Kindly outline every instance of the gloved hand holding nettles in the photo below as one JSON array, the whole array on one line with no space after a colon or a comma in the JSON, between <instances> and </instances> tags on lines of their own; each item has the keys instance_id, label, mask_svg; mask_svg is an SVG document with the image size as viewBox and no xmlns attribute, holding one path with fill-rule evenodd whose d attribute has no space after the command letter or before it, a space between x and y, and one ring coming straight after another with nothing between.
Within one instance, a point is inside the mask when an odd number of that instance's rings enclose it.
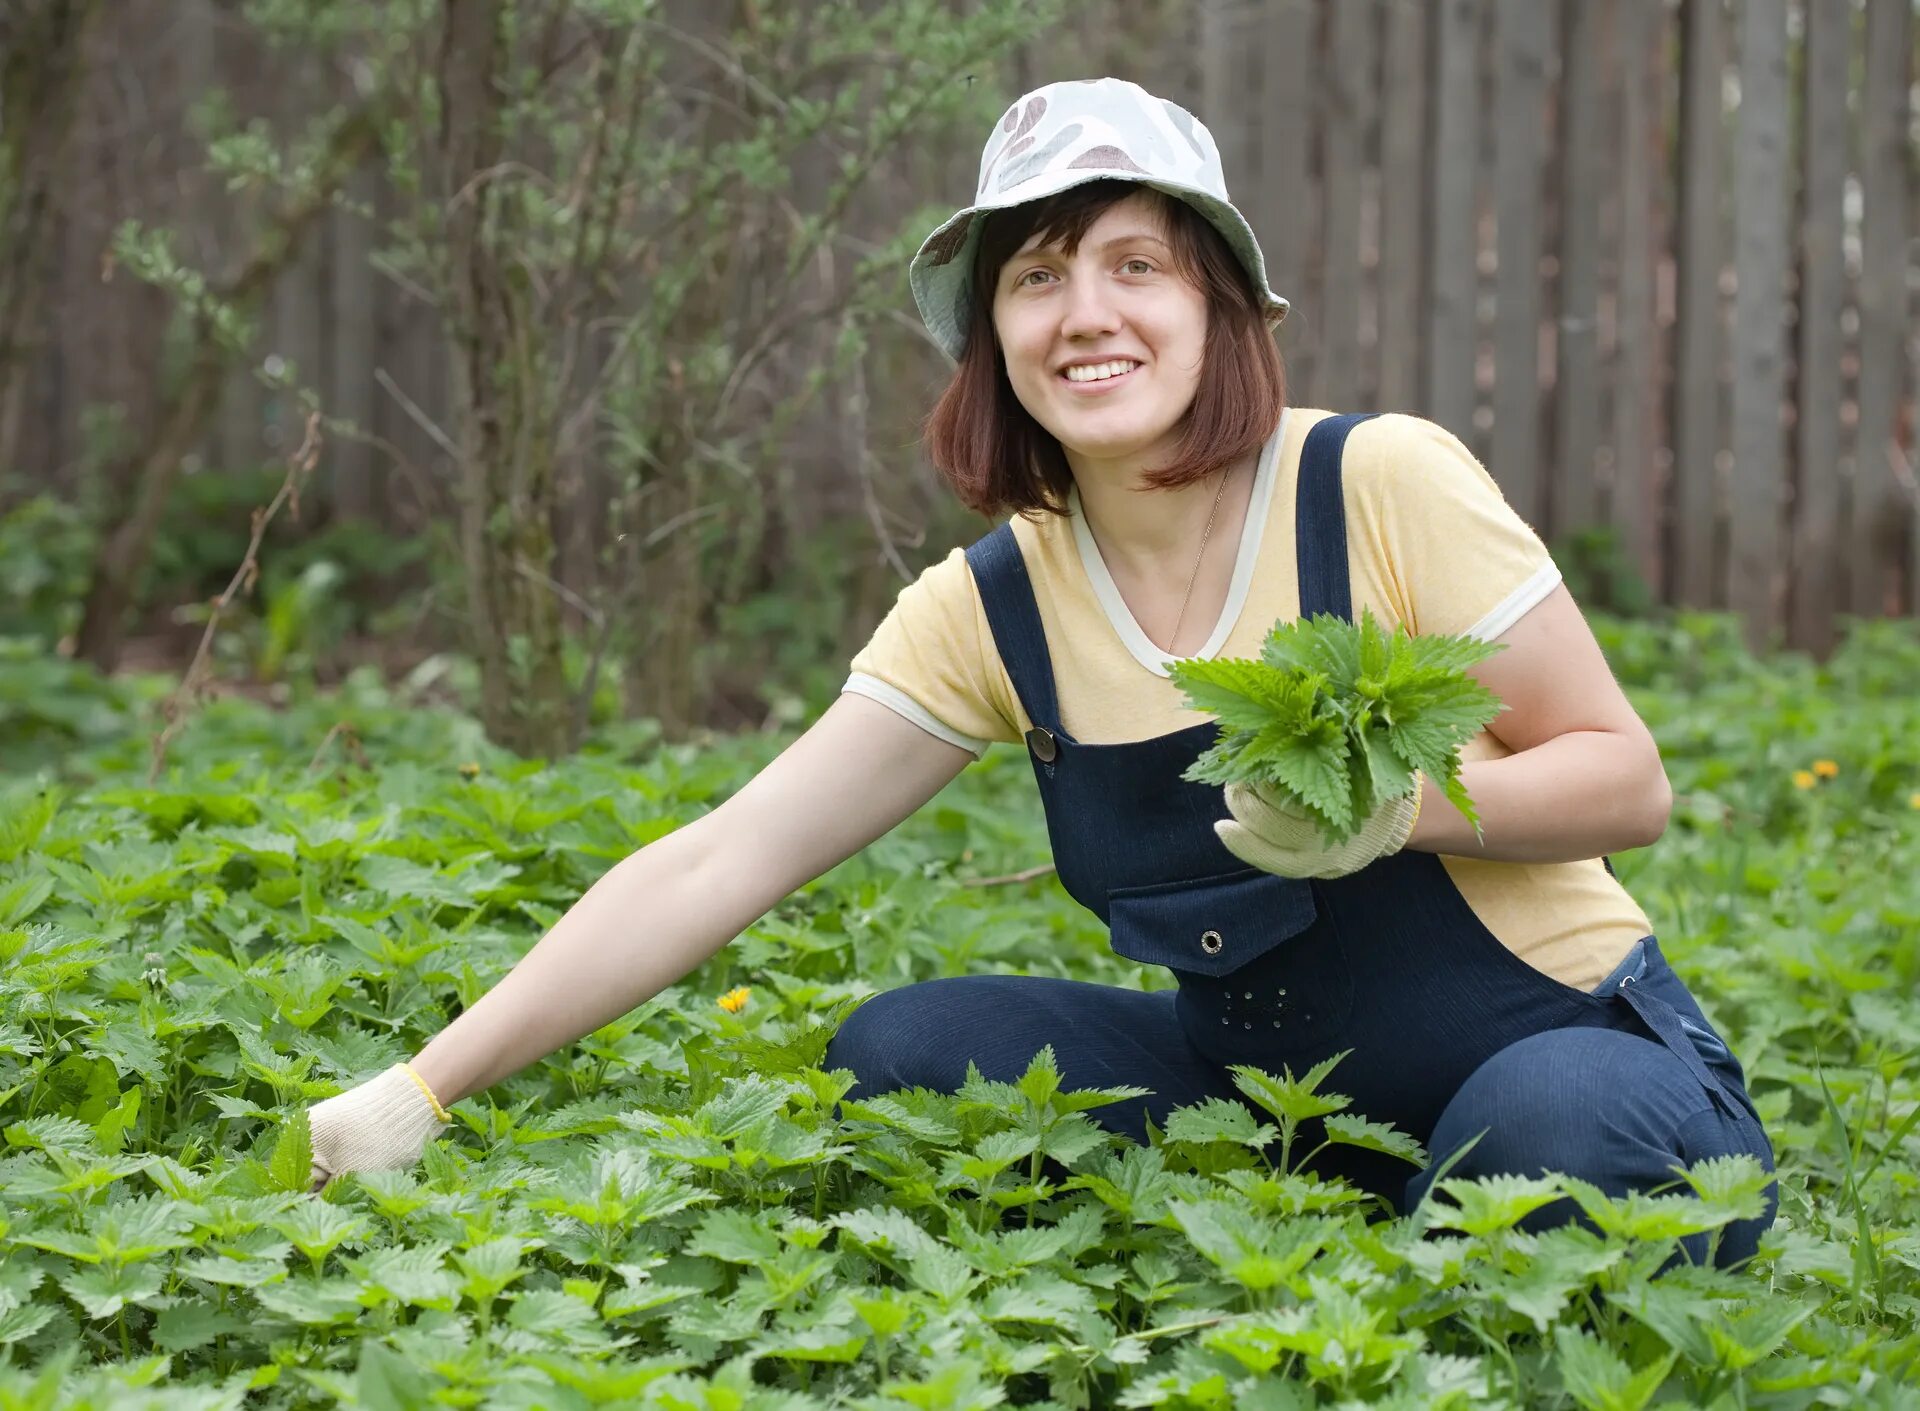
<instances>
[{"instance_id":1,"label":"gloved hand holding nettles","mask_svg":"<svg viewBox=\"0 0 1920 1411\"><path fill-rule=\"evenodd\" d=\"M1404 847L1418 817L1421 773L1433 779L1478 832L1479 818L1459 777L1461 748L1504 709L1495 694L1465 670L1501 649L1499 645L1460 635L1412 635L1397 625L1390 634L1364 609L1357 625L1328 614L1275 624L1258 659L1187 659L1170 663L1170 678L1185 691L1189 706L1216 716L1221 738L1183 774L1188 780L1223 784L1231 817L1214 824L1223 845L1244 862L1285 877L1344 876Z\"/></svg>"}]
</instances>

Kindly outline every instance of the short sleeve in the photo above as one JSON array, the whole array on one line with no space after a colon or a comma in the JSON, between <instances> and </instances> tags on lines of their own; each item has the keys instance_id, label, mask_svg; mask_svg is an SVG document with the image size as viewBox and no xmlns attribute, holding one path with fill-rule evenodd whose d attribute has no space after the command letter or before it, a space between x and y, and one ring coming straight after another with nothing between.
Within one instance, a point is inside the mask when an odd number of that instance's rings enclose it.
<instances>
[{"instance_id":1,"label":"short sleeve","mask_svg":"<svg viewBox=\"0 0 1920 1411\"><path fill-rule=\"evenodd\" d=\"M892 608L850 664L851 673L841 690L865 695L889 707L937 737L971 751L978 759L992 741L1016 741L1020 738L1011 720L1010 691L963 548L956 548L900 591Z\"/></svg>"},{"instance_id":2,"label":"short sleeve","mask_svg":"<svg viewBox=\"0 0 1920 1411\"><path fill-rule=\"evenodd\" d=\"M1349 436L1343 464L1344 495L1355 543L1349 551L1370 556L1373 586L1395 618L1417 634L1465 634L1488 641L1500 636L1558 586L1562 577L1540 537L1510 506L1492 477L1458 438L1438 424L1412 415L1388 414L1360 424Z\"/></svg>"}]
</instances>

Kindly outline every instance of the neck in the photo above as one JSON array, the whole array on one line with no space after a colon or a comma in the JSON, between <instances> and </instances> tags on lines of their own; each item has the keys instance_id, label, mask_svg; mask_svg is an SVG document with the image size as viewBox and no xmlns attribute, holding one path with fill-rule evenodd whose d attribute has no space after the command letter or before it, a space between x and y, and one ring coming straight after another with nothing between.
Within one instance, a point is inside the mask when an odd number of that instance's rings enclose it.
<instances>
[{"instance_id":1,"label":"neck","mask_svg":"<svg viewBox=\"0 0 1920 1411\"><path fill-rule=\"evenodd\" d=\"M1223 541L1238 541L1258 461L1257 451L1198 481L1175 489L1144 491L1137 488L1136 472L1130 469L1125 478L1103 474L1104 466L1071 458L1082 514L1107 564L1141 580L1176 579L1183 589L1192 571L1210 513L1214 522L1208 541L1209 554Z\"/></svg>"}]
</instances>

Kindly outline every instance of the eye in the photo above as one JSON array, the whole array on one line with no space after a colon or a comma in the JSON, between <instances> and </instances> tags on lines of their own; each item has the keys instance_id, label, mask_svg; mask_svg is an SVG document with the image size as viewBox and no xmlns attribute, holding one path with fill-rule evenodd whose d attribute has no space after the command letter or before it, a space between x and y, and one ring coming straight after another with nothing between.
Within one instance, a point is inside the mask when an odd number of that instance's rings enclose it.
<instances>
[{"instance_id":1,"label":"eye","mask_svg":"<svg viewBox=\"0 0 1920 1411\"><path fill-rule=\"evenodd\" d=\"M1128 266L1137 264L1145 267L1144 272L1149 273L1153 272L1154 266L1148 261L1140 257L1133 257L1124 263Z\"/></svg>"},{"instance_id":2,"label":"eye","mask_svg":"<svg viewBox=\"0 0 1920 1411\"><path fill-rule=\"evenodd\" d=\"M1027 283L1030 276L1036 274L1047 274L1046 269L1036 268L1026 272L1017 278L1015 283L1016 287L1037 287Z\"/></svg>"}]
</instances>

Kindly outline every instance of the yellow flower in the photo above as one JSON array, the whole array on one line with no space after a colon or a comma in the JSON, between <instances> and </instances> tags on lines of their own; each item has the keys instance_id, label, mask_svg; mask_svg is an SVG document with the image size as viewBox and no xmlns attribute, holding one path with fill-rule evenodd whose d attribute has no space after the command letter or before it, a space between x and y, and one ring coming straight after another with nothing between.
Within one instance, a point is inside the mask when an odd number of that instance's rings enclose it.
<instances>
[{"instance_id":1,"label":"yellow flower","mask_svg":"<svg viewBox=\"0 0 1920 1411\"><path fill-rule=\"evenodd\" d=\"M1920 810L1920 792L1916 792L1909 795L1908 802L1911 809Z\"/></svg>"},{"instance_id":2,"label":"yellow flower","mask_svg":"<svg viewBox=\"0 0 1920 1411\"><path fill-rule=\"evenodd\" d=\"M1792 775L1792 783L1796 789L1809 790L1815 787L1817 782L1815 775L1807 770L1795 770Z\"/></svg>"},{"instance_id":3,"label":"yellow flower","mask_svg":"<svg viewBox=\"0 0 1920 1411\"><path fill-rule=\"evenodd\" d=\"M742 986L736 988L721 996L718 1000L719 1006L731 1013L738 1013L746 1006L750 992L749 987Z\"/></svg>"},{"instance_id":4,"label":"yellow flower","mask_svg":"<svg viewBox=\"0 0 1920 1411\"><path fill-rule=\"evenodd\" d=\"M1812 766L1813 773L1821 779L1833 779L1839 772L1839 766L1835 761L1828 759L1815 760Z\"/></svg>"},{"instance_id":5,"label":"yellow flower","mask_svg":"<svg viewBox=\"0 0 1920 1411\"><path fill-rule=\"evenodd\" d=\"M481 771L478 763L468 762L460 765L457 770L463 778L470 780L476 778Z\"/></svg>"}]
</instances>

